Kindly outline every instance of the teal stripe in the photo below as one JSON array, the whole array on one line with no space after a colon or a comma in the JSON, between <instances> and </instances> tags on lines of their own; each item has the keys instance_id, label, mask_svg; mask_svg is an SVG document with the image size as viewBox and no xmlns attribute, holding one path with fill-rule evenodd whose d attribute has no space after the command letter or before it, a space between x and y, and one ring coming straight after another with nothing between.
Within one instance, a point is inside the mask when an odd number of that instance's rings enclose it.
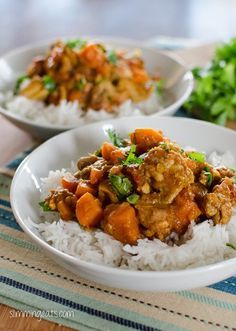
<instances>
[{"instance_id":1,"label":"teal stripe","mask_svg":"<svg viewBox=\"0 0 236 331\"><path fill-rule=\"evenodd\" d=\"M0 232L0 239L2 239L11 243L15 244L17 246L33 251L40 251L40 249L35 245L30 242L17 238L11 236L7 234Z\"/></svg>"},{"instance_id":2,"label":"teal stripe","mask_svg":"<svg viewBox=\"0 0 236 331\"><path fill-rule=\"evenodd\" d=\"M209 305L219 308L232 311L236 311L236 304L231 303L224 301L219 300L206 296L198 294L194 292L188 291L181 291L175 293L177 294L191 300L195 301Z\"/></svg>"},{"instance_id":3,"label":"teal stripe","mask_svg":"<svg viewBox=\"0 0 236 331\"><path fill-rule=\"evenodd\" d=\"M142 315L138 313L103 302L96 300L86 296L63 289L50 284L39 281L19 273L14 272L0 267L0 271L7 277L12 278L18 281L28 285L48 292L52 294L55 294L63 298L68 299L86 306L111 314L143 324L148 325L154 328L159 328L163 330L174 331L185 331L188 329L180 328L173 324L163 321ZM24 293L22 299L28 297L29 301L28 304L37 304L37 302L40 298L28 293ZM94 318L94 327L99 327L102 321L98 318ZM81 323L88 324L83 322L83 318L88 319L87 315L83 317L83 313L76 313L81 316ZM19 294L19 290L14 289L13 297L17 298ZM50 307L48 299L45 304L51 309L54 302L50 301ZM112 325L111 329L115 331L116 330L122 330L116 328L115 324L111 323ZM109 328L102 329L100 330L108 330ZM0 291L3 291L1 286ZM127 328L123 329L127 331ZM58 305L61 307L63 305Z\"/></svg>"}]
</instances>

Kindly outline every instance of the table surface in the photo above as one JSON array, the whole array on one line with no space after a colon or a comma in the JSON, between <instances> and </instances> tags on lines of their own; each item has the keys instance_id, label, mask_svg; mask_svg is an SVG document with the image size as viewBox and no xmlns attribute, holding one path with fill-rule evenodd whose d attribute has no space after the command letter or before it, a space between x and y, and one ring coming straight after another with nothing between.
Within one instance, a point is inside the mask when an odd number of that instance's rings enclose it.
<instances>
[{"instance_id":1,"label":"table surface","mask_svg":"<svg viewBox=\"0 0 236 331\"><path fill-rule=\"evenodd\" d=\"M13 157L19 152L31 145L34 142L30 135L17 128L1 116L0 117L0 128L1 126L0 135L0 166L1 166ZM40 330L57 331L59 330L68 331L71 329L64 327L60 326L55 323L50 322L42 320L43 321L38 321L37 319L32 317L22 318L18 318L12 319L10 313L13 309L4 305L0 305L0 315L1 323L0 330ZM211 44L206 46L189 49L182 50L175 52L182 57L189 66L198 65L204 65L211 57L215 46ZM236 129L236 123L228 123L232 128Z\"/></svg>"}]
</instances>

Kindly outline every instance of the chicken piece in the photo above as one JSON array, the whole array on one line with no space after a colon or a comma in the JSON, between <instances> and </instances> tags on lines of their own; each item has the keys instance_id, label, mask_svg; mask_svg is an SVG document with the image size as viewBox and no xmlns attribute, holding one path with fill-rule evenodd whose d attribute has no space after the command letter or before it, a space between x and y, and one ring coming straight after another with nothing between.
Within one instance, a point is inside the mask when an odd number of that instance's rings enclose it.
<instances>
[{"instance_id":1,"label":"chicken piece","mask_svg":"<svg viewBox=\"0 0 236 331\"><path fill-rule=\"evenodd\" d=\"M148 153L140 167L140 171L142 175L142 178L138 186L138 191L142 193L147 194L153 191L157 192L157 196L159 200L159 204L170 204L181 191L190 184L194 182L194 176L192 171L187 165L186 160L181 154L171 150L166 150L160 147L156 147L151 150Z\"/></svg>"},{"instance_id":2,"label":"chicken piece","mask_svg":"<svg viewBox=\"0 0 236 331\"><path fill-rule=\"evenodd\" d=\"M51 190L51 194L49 197L45 199L45 201L50 209L50 210L59 212L61 219L66 220L71 220L75 218L75 210L77 199L77 197L66 189L63 189L58 191L54 190Z\"/></svg>"},{"instance_id":3,"label":"chicken piece","mask_svg":"<svg viewBox=\"0 0 236 331\"><path fill-rule=\"evenodd\" d=\"M42 56L36 56L33 60L32 64L28 67L27 72L29 77L33 77L35 75L43 76L45 72L44 68L45 58Z\"/></svg>"},{"instance_id":4,"label":"chicken piece","mask_svg":"<svg viewBox=\"0 0 236 331\"><path fill-rule=\"evenodd\" d=\"M46 100L47 97L49 93L50 92L46 89L45 89L41 80L39 77L36 77L32 79L26 87L21 89L19 94L27 98L36 100L41 101Z\"/></svg>"},{"instance_id":5,"label":"chicken piece","mask_svg":"<svg viewBox=\"0 0 236 331\"><path fill-rule=\"evenodd\" d=\"M114 109L114 99L116 96L117 92L115 87L110 80L102 80L100 83L95 85L91 92L88 107L92 108L97 110L102 109L106 110L108 112L112 112Z\"/></svg>"},{"instance_id":6,"label":"chicken piece","mask_svg":"<svg viewBox=\"0 0 236 331\"><path fill-rule=\"evenodd\" d=\"M150 96L153 91L153 87L150 85L151 86L147 86L144 84L136 84L133 79L122 78L121 80L120 78L118 85L117 84L117 89L118 93L123 93L124 91L127 95L127 99L131 99L133 102L137 103L142 101L146 99Z\"/></svg>"},{"instance_id":7,"label":"chicken piece","mask_svg":"<svg viewBox=\"0 0 236 331\"><path fill-rule=\"evenodd\" d=\"M236 176L236 170L224 167L220 167L222 168L217 168L218 173L220 174L221 178L229 177L230 178Z\"/></svg>"},{"instance_id":8,"label":"chicken piece","mask_svg":"<svg viewBox=\"0 0 236 331\"><path fill-rule=\"evenodd\" d=\"M195 177L198 177L203 169L208 165L205 163L198 162L189 158L185 155L185 154L184 152L184 156L186 156L185 160L187 165L192 171Z\"/></svg>"},{"instance_id":9,"label":"chicken piece","mask_svg":"<svg viewBox=\"0 0 236 331\"><path fill-rule=\"evenodd\" d=\"M217 224L219 223L224 224L228 223L232 215L232 208L236 203L236 190L234 184L233 179L229 178L224 178L220 184L214 187L212 193L208 193L203 200L203 207L206 217L211 218Z\"/></svg>"},{"instance_id":10,"label":"chicken piece","mask_svg":"<svg viewBox=\"0 0 236 331\"><path fill-rule=\"evenodd\" d=\"M179 193L173 203L167 206L163 206L159 205L159 198L157 193L153 193L145 195L143 195L136 205L140 222L145 229L144 234L148 237L156 237L163 241L173 232L175 232L178 234L183 234L186 230L191 221L195 220L201 215L201 211L198 206L196 202L194 201L195 195L190 186Z\"/></svg>"}]
</instances>

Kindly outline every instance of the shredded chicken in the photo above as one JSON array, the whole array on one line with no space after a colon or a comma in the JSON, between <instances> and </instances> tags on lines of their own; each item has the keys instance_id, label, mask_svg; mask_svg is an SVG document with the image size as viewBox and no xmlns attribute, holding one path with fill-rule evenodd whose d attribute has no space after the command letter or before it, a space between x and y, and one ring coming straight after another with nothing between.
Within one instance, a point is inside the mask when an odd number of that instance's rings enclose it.
<instances>
[{"instance_id":1,"label":"shredded chicken","mask_svg":"<svg viewBox=\"0 0 236 331\"><path fill-rule=\"evenodd\" d=\"M159 204L170 204L175 198L182 190L184 188L194 182L194 178L193 173L186 163L184 158L181 154L174 151L167 151L160 147L155 147L149 152L140 168L140 171L142 175L142 180L139 184L138 189L141 193L147 194L154 190L156 191L159 200Z\"/></svg>"}]
</instances>

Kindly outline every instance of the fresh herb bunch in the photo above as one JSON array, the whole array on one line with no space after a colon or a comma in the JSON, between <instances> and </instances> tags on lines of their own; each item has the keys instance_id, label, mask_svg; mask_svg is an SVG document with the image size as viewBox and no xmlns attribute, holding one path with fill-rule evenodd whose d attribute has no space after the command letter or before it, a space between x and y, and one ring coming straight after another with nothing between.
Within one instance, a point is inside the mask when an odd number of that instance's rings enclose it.
<instances>
[{"instance_id":1,"label":"fresh herb bunch","mask_svg":"<svg viewBox=\"0 0 236 331\"><path fill-rule=\"evenodd\" d=\"M215 50L214 56L210 64L205 68L195 68L192 70L195 80L195 89L189 99L184 105L184 108L191 114L201 119L206 120L224 126L227 120L236 120L236 37L228 43L223 45Z\"/></svg>"}]
</instances>

